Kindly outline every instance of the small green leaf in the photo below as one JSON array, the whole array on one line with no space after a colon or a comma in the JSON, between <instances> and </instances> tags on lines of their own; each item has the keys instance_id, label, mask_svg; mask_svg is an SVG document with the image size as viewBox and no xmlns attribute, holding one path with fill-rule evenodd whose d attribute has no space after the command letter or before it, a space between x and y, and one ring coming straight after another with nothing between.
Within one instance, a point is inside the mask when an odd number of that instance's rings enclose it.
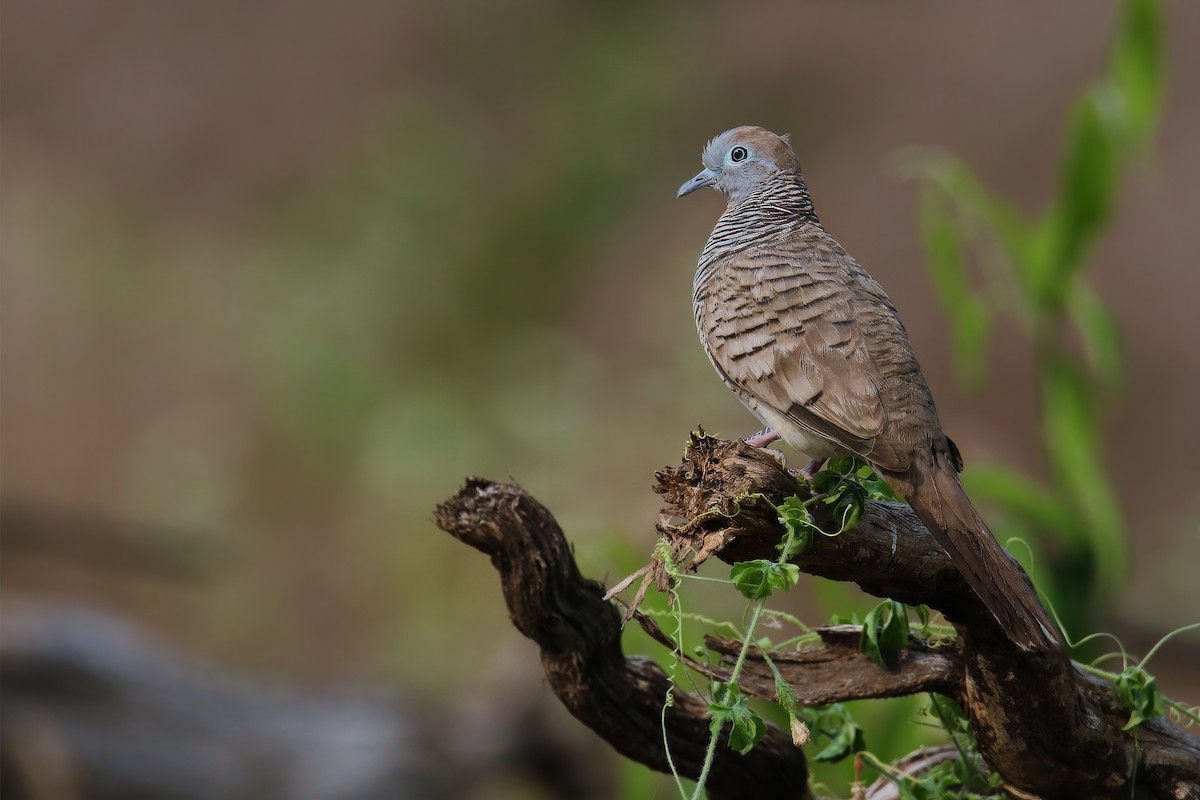
<instances>
[{"instance_id":1,"label":"small green leaf","mask_svg":"<svg viewBox=\"0 0 1200 800\"><path fill-rule=\"evenodd\" d=\"M880 627L877 639L879 650L885 661L890 660L898 656L900 650L908 644L911 634L905 606L898 601L888 601L887 610L884 614L886 618Z\"/></svg>"},{"instance_id":2,"label":"small green leaf","mask_svg":"<svg viewBox=\"0 0 1200 800\"><path fill-rule=\"evenodd\" d=\"M728 740L729 746L740 754L745 755L762 739L766 731L766 724L759 715L742 702L731 709L729 720L731 724Z\"/></svg>"},{"instance_id":3,"label":"small green leaf","mask_svg":"<svg viewBox=\"0 0 1200 800\"><path fill-rule=\"evenodd\" d=\"M1081 280L1075 280L1067 298L1069 312L1082 341L1085 354L1092 372L1107 389L1120 389L1124 371L1124 355L1120 329L1114 317L1096 292Z\"/></svg>"},{"instance_id":4,"label":"small green leaf","mask_svg":"<svg viewBox=\"0 0 1200 800\"><path fill-rule=\"evenodd\" d=\"M827 461L823 469L835 472L840 475L849 475L857 470L861 462L855 457L851 455L834 456Z\"/></svg>"},{"instance_id":5,"label":"small green leaf","mask_svg":"<svg viewBox=\"0 0 1200 800\"><path fill-rule=\"evenodd\" d=\"M830 743L812 758L816 761L833 763L843 759L857 751L855 744L853 732L843 729L829 742Z\"/></svg>"},{"instance_id":6,"label":"small green leaf","mask_svg":"<svg viewBox=\"0 0 1200 800\"><path fill-rule=\"evenodd\" d=\"M1104 460L1099 444L1100 431L1094 391L1078 367L1063 357L1043 371L1042 386L1044 435L1049 445L1048 454L1057 477L1068 492L1077 514L1086 522L1085 532L1095 561L1097 589L1103 591L1117 588L1128 569L1125 548L1124 527L1116 494L1104 469Z\"/></svg>"},{"instance_id":7,"label":"small green leaf","mask_svg":"<svg viewBox=\"0 0 1200 800\"><path fill-rule=\"evenodd\" d=\"M967 386L977 386L982 382L986 348L991 320L991 310L980 294L970 288L969 267L962 232L951 216L948 202L932 188L926 188L921 194L919 212L921 230L935 288L951 319L953 330L956 372Z\"/></svg>"},{"instance_id":8,"label":"small green leaf","mask_svg":"<svg viewBox=\"0 0 1200 800\"><path fill-rule=\"evenodd\" d=\"M829 507L830 515L839 525L838 534L855 526L864 510L869 491L858 474L865 466L871 475L869 465L853 457L844 456L829 459L824 468L813 477L812 486L813 492L822 495L821 502Z\"/></svg>"},{"instance_id":9,"label":"small green leaf","mask_svg":"<svg viewBox=\"0 0 1200 800\"><path fill-rule=\"evenodd\" d=\"M865 749L864 733L841 704L833 704L823 711L820 715L817 727L822 731L834 730L831 740L825 748L812 758L817 761L834 763Z\"/></svg>"},{"instance_id":10,"label":"small green leaf","mask_svg":"<svg viewBox=\"0 0 1200 800\"><path fill-rule=\"evenodd\" d=\"M867 497L866 490L861 484L855 482L847 484L847 489L840 494L833 506L832 515L839 525L838 532L842 532L853 528L859 521L864 510Z\"/></svg>"},{"instance_id":11,"label":"small green leaf","mask_svg":"<svg viewBox=\"0 0 1200 800\"><path fill-rule=\"evenodd\" d=\"M776 590L788 591L798 583L800 572L798 565L788 563L777 563L773 564L768 576L768 580Z\"/></svg>"},{"instance_id":12,"label":"small green leaf","mask_svg":"<svg viewBox=\"0 0 1200 800\"><path fill-rule=\"evenodd\" d=\"M863 481L863 485L867 490L869 499L876 500L905 503L905 499L895 492L890 485L884 480L876 476L876 477Z\"/></svg>"},{"instance_id":13,"label":"small green leaf","mask_svg":"<svg viewBox=\"0 0 1200 800\"><path fill-rule=\"evenodd\" d=\"M962 476L972 498L996 504L1010 515L1043 534L1056 537L1069 544L1077 546L1085 542L1085 535L1080 526L1078 517L1069 504L1056 497L1042 485L1012 469L995 464L979 464L971 468Z\"/></svg>"},{"instance_id":14,"label":"small green leaf","mask_svg":"<svg viewBox=\"0 0 1200 800\"><path fill-rule=\"evenodd\" d=\"M764 559L752 560L754 561L739 562L732 565L730 575L736 589L749 599L761 599L769 596L772 592L767 576L768 571L774 562Z\"/></svg>"},{"instance_id":15,"label":"small green leaf","mask_svg":"<svg viewBox=\"0 0 1200 800\"><path fill-rule=\"evenodd\" d=\"M1157 121L1164 90L1164 55L1162 13L1162 4L1156 0L1131 0L1125 2L1113 59L1113 83L1122 98L1127 135L1132 139L1144 137L1153 129Z\"/></svg>"},{"instance_id":16,"label":"small green leaf","mask_svg":"<svg viewBox=\"0 0 1200 800\"><path fill-rule=\"evenodd\" d=\"M713 684L713 699L708 708L711 719L710 728L712 736L718 736L727 723L731 726L728 739L729 746L745 756L765 734L766 726L761 717L746 705L740 689L735 682L719 682Z\"/></svg>"},{"instance_id":17,"label":"small green leaf","mask_svg":"<svg viewBox=\"0 0 1200 800\"><path fill-rule=\"evenodd\" d=\"M788 563L781 564L764 559L735 563L731 569L731 578L736 589L746 597L753 600L765 599L776 592L790 590L798 581L800 572L798 566Z\"/></svg>"},{"instance_id":18,"label":"small green leaf","mask_svg":"<svg viewBox=\"0 0 1200 800\"><path fill-rule=\"evenodd\" d=\"M954 307L971 300L971 293L967 278L967 265L958 228L950 217L948 205L939 192L927 187L921 194L919 207L921 228L925 247L930 263L935 286L945 307Z\"/></svg>"},{"instance_id":19,"label":"small green leaf","mask_svg":"<svg viewBox=\"0 0 1200 800\"><path fill-rule=\"evenodd\" d=\"M1120 163L1112 125L1108 118L1104 93L1095 89L1080 101L1073 112L1068 144L1064 161L1059 203L1051 212L1055 233L1056 253L1039 281L1041 299L1050 307L1059 307L1086 247L1109 217L1115 200Z\"/></svg>"},{"instance_id":20,"label":"small green leaf","mask_svg":"<svg viewBox=\"0 0 1200 800\"><path fill-rule=\"evenodd\" d=\"M860 650L883 668L890 669L895 666L899 652L910 640L910 631L905 605L893 600L886 600L874 607L866 616L860 641Z\"/></svg>"},{"instance_id":21,"label":"small green leaf","mask_svg":"<svg viewBox=\"0 0 1200 800\"><path fill-rule=\"evenodd\" d=\"M1130 712L1130 717L1123 729L1127 731L1147 721L1163 714L1163 701L1156 684L1155 678L1151 676L1140 666L1130 666L1121 673L1116 682L1117 693L1123 704Z\"/></svg>"}]
</instances>

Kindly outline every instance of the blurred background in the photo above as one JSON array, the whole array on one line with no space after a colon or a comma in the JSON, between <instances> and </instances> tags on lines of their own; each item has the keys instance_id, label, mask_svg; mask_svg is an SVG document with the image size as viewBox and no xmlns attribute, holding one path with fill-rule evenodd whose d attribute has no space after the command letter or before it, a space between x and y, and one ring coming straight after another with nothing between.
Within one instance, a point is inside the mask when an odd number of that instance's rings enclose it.
<instances>
[{"instance_id":1,"label":"blurred background","mask_svg":"<svg viewBox=\"0 0 1200 800\"><path fill-rule=\"evenodd\" d=\"M1118 3L827 2L688 3L423 2L7 0L0 30L2 173L2 346L4 734L7 788L30 797L473 797L672 796L674 786L618 760L548 697L536 651L509 626L491 564L433 527L430 510L471 475L517 480L558 515L586 574L613 583L647 560L660 502L649 490L654 469L676 461L691 428L744 437L757 426L714 375L696 339L689 300L694 262L723 203L715 193L674 201L709 136L743 123L791 133L823 223L888 289L905 321L948 430L971 463L1004 462L1038 475L1044 461L1028 347L1002 325L992 337L984 386L968 393L955 381L947 322L928 279L916 219L917 186L897 171L895 153L912 146L946 148L1030 211L1052 194L1070 100L1101 70ZM1199 5L1167 4L1168 91L1158 139L1132 172L1089 271L1125 331L1128 385L1109 425L1105 456L1128 524L1130 573L1103 610L1102 625L1141 653L1200 609L1200 480L1195 245L1200 178ZM1162 691L1195 703L1200 647L1193 636L1154 657ZM781 604L812 622L873 602L844 592L837 606L805 582ZM696 599L704 613L736 618L742 603L732 594ZM166 721L149 709L158 690L178 705Z\"/></svg>"}]
</instances>

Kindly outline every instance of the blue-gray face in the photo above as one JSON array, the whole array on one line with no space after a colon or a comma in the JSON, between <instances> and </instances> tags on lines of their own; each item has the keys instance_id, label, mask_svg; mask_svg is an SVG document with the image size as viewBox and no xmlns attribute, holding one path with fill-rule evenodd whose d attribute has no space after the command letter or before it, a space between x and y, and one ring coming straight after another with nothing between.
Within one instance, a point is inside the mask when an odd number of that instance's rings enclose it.
<instances>
[{"instance_id":1,"label":"blue-gray face","mask_svg":"<svg viewBox=\"0 0 1200 800\"><path fill-rule=\"evenodd\" d=\"M702 154L703 170L680 187L677 196L681 197L704 187L711 186L722 192L731 204L738 203L765 181L770 180L781 173L798 171L797 160L786 138L760 128L747 126L726 131L709 142Z\"/></svg>"}]
</instances>

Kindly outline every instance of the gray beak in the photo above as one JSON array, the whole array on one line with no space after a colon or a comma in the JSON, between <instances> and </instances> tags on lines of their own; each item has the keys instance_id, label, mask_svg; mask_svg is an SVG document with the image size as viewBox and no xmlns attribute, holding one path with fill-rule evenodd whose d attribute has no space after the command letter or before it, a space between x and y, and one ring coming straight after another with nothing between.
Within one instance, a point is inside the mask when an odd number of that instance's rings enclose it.
<instances>
[{"instance_id":1,"label":"gray beak","mask_svg":"<svg viewBox=\"0 0 1200 800\"><path fill-rule=\"evenodd\" d=\"M719 175L718 171L706 168L691 179L685 182L679 189L677 194L677 198L687 195L697 190L711 185L715 182Z\"/></svg>"}]
</instances>

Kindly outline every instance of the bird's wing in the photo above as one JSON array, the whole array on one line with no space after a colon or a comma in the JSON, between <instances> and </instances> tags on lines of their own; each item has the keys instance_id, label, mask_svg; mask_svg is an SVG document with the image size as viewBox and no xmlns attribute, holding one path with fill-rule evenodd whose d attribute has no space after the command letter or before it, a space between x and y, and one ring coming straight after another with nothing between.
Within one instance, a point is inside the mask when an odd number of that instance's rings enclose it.
<instances>
[{"instance_id":1,"label":"bird's wing","mask_svg":"<svg viewBox=\"0 0 1200 800\"><path fill-rule=\"evenodd\" d=\"M881 394L882 379L865 327L892 307L884 294L882 310L876 285L836 243L824 236L816 239L796 237L731 255L714 274L705 297L698 297L697 316L713 363L728 382L807 429L888 469L903 469L907 464L907 455L883 439L887 413Z\"/></svg>"}]
</instances>

